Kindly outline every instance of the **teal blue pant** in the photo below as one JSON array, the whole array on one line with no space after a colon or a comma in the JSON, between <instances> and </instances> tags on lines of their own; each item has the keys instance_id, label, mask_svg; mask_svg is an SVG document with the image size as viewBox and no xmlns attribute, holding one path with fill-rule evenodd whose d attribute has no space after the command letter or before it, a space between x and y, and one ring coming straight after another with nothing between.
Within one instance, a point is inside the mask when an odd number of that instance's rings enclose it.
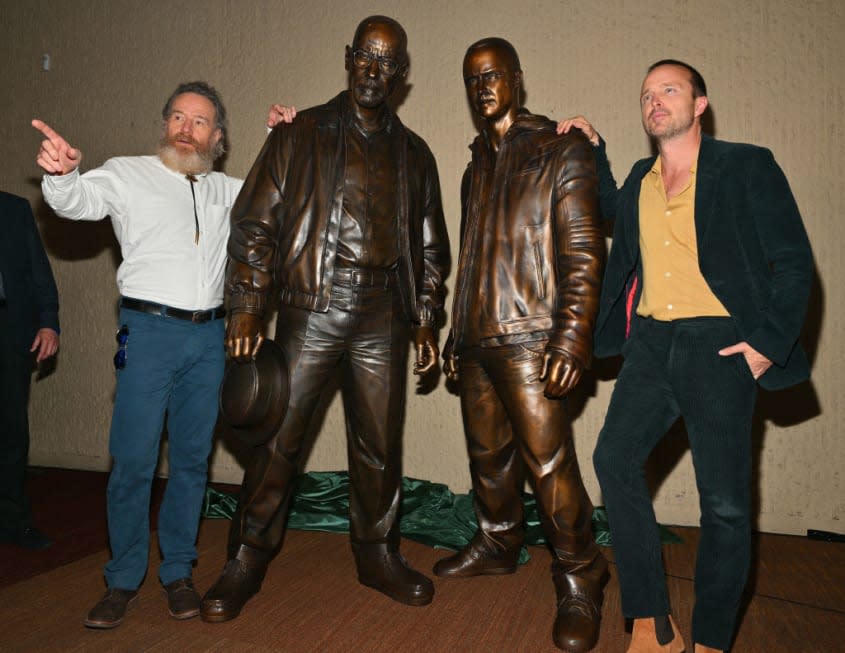
<instances>
[{"instance_id":1,"label":"teal blue pant","mask_svg":"<svg viewBox=\"0 0 845 653\"><path fill-rule=\"evenodd\" d=\"M692 628L694 642L726 651L731 643L741 595L745 585L750 562L750 508L751 458L750 435L757 387L743 356L720 357L717 350L740 341L731 318L697 318L670 322L641 319L623 351L625 361L619 374L593 459L607 509L625 617L636 618L670 614L658 529L643 469L649 454L678 418L683 418L690 444L701 511L701 533L695 573L695 603Z\"/></svg>"},{"instance_id":2,"label":"teal blue pant","mask_svg":"<svg viewBox=\"0 0 845 653\"><path fill-rule=\"evenodd\" d=\"M125 367L117 372L117 388L110 434L109 450L113 460L107 495L109 537L112 557L105 567L107 586L131 590L139 587L147 570L149 545L149 522L151 485L158 459L165 414L167 418L167 430L169 478L158 518L158 538L163 559L158 573L163 585L191 575L192 564L197 555L195 544L207 477L207 467L218 410L218 392L224 369L224 321L220 319L198 324L121 308L119 322L129 327Z\"/></svg>"}]
</instances>

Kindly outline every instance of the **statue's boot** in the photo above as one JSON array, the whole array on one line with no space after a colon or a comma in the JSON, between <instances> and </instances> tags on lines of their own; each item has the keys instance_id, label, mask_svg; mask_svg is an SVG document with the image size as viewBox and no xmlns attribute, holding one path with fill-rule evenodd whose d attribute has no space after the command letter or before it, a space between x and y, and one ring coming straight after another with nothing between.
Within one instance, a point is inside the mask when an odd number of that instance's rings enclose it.
<instances>
[{"instance_id":1,"label":"statue's boot","mask_svg":"<svg viewBox=\"0 0 845 653\"><path fill-rule=\"evenodd\" d=\"M387 542L367 543L353 543L352 547L356 562L359 582L364 585L380 591L397 602L414 606L428 605L434 596L434 586L430 579L411 568L398 550L398 546Z\"/></svg>"},{"instance_id":2,"label":"statue's boot","mask_svg":"<svg viewBox=\"0 0 845 653\"><path fill-rule=\"evenodd\" d=\"M436 576L447 578L460 578L481 575L494 575L511 574L516 571L521 547L521 537L518 541L510 542L507 548L496 545L479 530L470 542L462 550L435 563L433 571Z\"/></svg>"},{"instance_id":3,"label":"statue's boot","mask_svg":"<svg viewBox=\"0 0 845 653\"><path fill-rule=\"evenodd\" d=\"M587 568L573 568L563 560L555 560L552 564L552 573L557 596L557 613L553 628L553 641L558 648L571 653L585 653L593 648L597 643L599 636L604 587L609 579L608 566L604 557L599 553Z\"/></svg>"},{"instance_id":4,"label":"statue's boot","mask_svg":"<svg viewBox=\"0 0 845 653\"><path fill-rule=\"evenodd\" d=\"M228 560L220 577L204 596L201 605L201 619L207 622L221 622L231 620L238 616L247 601L259 591L267 569L269 555L250 546L240 545L234 558Z\"/></svg>"}]
</instances>

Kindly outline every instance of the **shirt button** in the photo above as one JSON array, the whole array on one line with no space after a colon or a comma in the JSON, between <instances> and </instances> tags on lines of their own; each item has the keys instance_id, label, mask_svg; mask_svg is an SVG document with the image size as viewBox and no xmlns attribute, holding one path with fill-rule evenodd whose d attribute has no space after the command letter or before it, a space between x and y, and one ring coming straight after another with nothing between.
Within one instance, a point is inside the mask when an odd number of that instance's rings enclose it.
<instances>
[{"instance_id":1,"label":"shirt button","mask_svg":"<svg viewBox=\"0 0 845 653\"><path fill-rule=\"evenodd\" d=\"M667 307L667 309L671 311L672 309L673 311L673 306L672 304L668 304Z\"/></svg>"},{"instance_id":2,"label":"shirt button","mask_svg":"<svg viewBox=\"0 0 845 653\"><path fill-rule=\"evenodd\" d=\"M664 273L664 276L667 278L671 277L671 272L668 272L668 271Z\"/></svg>"},{"instance_id":3,"label":"shirt button","mask_svg":"<svg viewBox=\"0 0 845 653\"><path fill-rule=\"evenodd\" d=\"M664 242L664 246L668 246L670 245L670 241L669 240L665 240Z\"/></svg>"},{"instance_id":4,"label":"shirt button","mask_svg":"<svg viewBox=\"0 0 845 653\"><path fill-rule=\"evenodd\" d=\"M664 212L666 216L670 216L672 215L672 211L671 210L668 210Z\"/></svg>"}]
</instances>

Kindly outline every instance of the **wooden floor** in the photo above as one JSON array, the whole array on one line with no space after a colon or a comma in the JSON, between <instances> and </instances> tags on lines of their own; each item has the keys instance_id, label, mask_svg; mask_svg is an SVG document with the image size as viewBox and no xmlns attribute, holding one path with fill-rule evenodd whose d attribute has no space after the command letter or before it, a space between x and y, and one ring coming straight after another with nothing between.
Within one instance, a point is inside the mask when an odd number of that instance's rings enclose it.
<instances>
[{"instance_id":1,"label":"wooden floor","mask_svg":"<svg viewBox=\"0 0 845 653\"><path fill-rule=\"evenodd\" d=\"M82 618L103 593L102 566L106 561L103 507L104 477L89 473L45 471L32 484L55 485L52 493L38 489L33 495L38 526L55 538L57 544L43 556L42 570L31 562L40 555L0 546L0 607L4 615L0 638L0 652L58 651L349 652L475 653L506 652L542 653L555 651L550 635L554 612L554 591L549 573L550 556L544 548L531 547L532 560L514 575L456 580L433 579L437 590L433 604L420 608L402 606L358 584L346 535L290 531L283 550L271 566L261 592L248 604L238 619L222 624L206 624L197 619L179 623L168 616L164 594L156 579L156 567L152 564L138 602L130 611L123 625L112 631L92 631L82 627ZM755 564L746 607L733 650L737 653L845 653L845 544L811 541L801 537L762 535L755 538ZM676 528L685 542L664 547L672 605L688 644L693 595L692 580L698 529ZM216 578L224 562L224 544L229 522L208 520L202 524L194 581L203 592ZM614 566L606 594L601 638L595 653L624 652L628 639L621 614ZM403 540L402 553L416 568L427 572L444 552ZM44 517L53 511L63 529L60 534ZM44 496L60 508L44 508ZM159 561L155 547L150 559Z\"/></svg>"}]
</instances>

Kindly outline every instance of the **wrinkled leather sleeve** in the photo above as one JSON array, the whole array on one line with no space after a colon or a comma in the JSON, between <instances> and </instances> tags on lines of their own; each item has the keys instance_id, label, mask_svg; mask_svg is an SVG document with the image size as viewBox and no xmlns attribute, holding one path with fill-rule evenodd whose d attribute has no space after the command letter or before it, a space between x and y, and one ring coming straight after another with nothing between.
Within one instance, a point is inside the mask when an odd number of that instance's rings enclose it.
<instances>
[{"instance_id":1,"label":"wrinkled leather sleeve","mask_svg":"<svg viewBox=\"0 0 845 653\"><path fill-rule=\"evenodd\" d=\"M562 149L555 190L554 211L557 260L556 265L558 296L554 330L548 346L567 355L583 368L589 367L592 355L592 338L598 307L604 249L604 243L599 226L598 185L593 151L589 141L578 132Z\"/></svg>"},{"instance_id":2,"label":"wrinkled leather sleeve","mask_svg":"<svg viewBox=\"0 0 845 653\"><path fill-rule=\"evenodd\" d=\"M425 180L422 190L423 195L419 200L422 204L422 260L423 266L421 283L417 284L417 295L416 304L419 326L435 327L440 316L443 312L446 292L444 283L450 268L450 248L442 206L439 179L435 159L426 145L420 139L418 142L425 172Z\"/></svg>"},{"instance_id":3,"label":"wrinkled leather sleeve","mask_svg":"<svg viewBox=\"0 0 845 653\"><path fill-rule=\"evenodd\" d=\"M287 167L290 161L295 141L295 131L292 125L281 124L271 132L253 166L231 211L231 230L227 249L230 259L227 274L226 292L230 313L250 313L263 316L272 287L275 255L281 218Z\"/></svg>"}]
</instances>

